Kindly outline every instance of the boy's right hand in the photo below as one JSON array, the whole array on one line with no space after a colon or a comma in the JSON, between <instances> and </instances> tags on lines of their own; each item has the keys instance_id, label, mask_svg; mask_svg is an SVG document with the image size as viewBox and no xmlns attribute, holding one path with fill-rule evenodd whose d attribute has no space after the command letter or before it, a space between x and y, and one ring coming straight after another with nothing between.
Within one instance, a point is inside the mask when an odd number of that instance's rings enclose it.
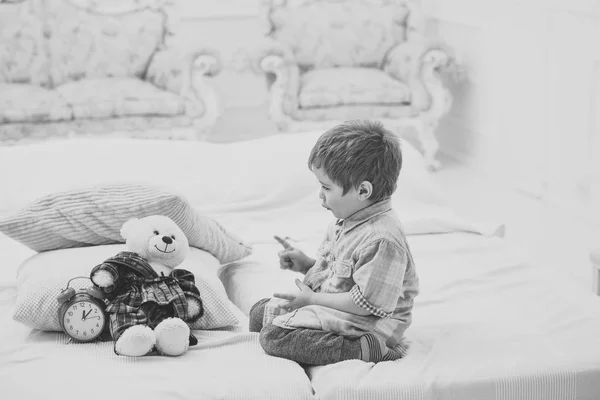
<instances>
[{"instance_id":1,"label":"boy's right hand","mask_svg":"<svg viewBox=\"0 0 600 400\"><path fill-rule=\"evenodd\" d=\"M284 248L282 251L278 252L280 263L280 267L283 269L287 269L305 274L315 263L316 261L308 256L300 250L295 248L290 242L276 235L274 237L276 241L280 243Z\"/></svg>"}]
</instances>

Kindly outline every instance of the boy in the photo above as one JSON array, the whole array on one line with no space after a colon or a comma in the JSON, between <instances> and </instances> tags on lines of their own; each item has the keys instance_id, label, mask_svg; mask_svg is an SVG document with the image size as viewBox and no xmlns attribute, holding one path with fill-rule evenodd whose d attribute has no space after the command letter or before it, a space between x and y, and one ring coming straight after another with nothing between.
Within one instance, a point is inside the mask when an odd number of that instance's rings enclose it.
<instances>
[{"instance_id":1,"label":"boy","mask_svg":"<svg viewBox=\"0 0 600 400\"><path fill-rule=\"evenodd\" d=\"M418 280L409 248L398 217L391 208L391 196L395 190L402 163L402 157L398 139L378 122L364 121L349 121L326 132L318 139L309 156L308 166L321 184L319 195L323 207L329 210L337 219L329 228L315 260L279 237L275 237L285 248L279 254L281 267L305 274L304 281L295 280L300 292L274 294L274 299L264 299L256 303L250 311L250 331L260 332L260 342L266 353L308 365L323 365L353 359L375 362L399 359L405 350L402 343L403 332L410 326L413 299L418 293Z\"/></svg>"}]
</instances>

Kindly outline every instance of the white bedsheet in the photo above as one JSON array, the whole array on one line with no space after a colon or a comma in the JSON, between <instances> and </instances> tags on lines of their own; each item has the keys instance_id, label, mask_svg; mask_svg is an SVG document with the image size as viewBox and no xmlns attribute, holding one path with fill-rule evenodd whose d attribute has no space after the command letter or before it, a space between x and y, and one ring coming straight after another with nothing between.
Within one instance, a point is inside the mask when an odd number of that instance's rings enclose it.
<instances>
[{"instance_id":1,"label":"white bedsheet","mask_svg":"<svg viewBox=\"0 0 600 400\"><path fill-rule=\"evenodd\" d=\"M63 333L34 331L11 320L10 289L5 287L0 290L0 322L2 329L0 335L0 398L13 400L64 399L74 400L133 399L155 400L176 399L197 400L218 399L270 399L303 400L312 398L312 390L308 378L300 366L293 362L267 356L260 346L257 334L243 332L243 327L236 332L218 331L193 331L200 342L181 357L148 356L140 358L116 356L111 342L80 344L69 343Z\"/></svg>"},{"instance_id":2,"label":"white bedsheet","mask_svg":"<svg viewBox=\"0 0 600 400\"><path fill-rule=\"evenodd\" d=\"M600 399L600 300L591 293L566 293L561 284L561 277L550 276L543 266L531 265L499 238L460 232L456 233L412 236L408 238L420 276L422 293L416 298L413 324L406 333L412 344L406 359L378 364L350 361L307 370L319 399L448 399L506 400L513 399L541 400ZM296 274L278 269L276 253L279 249L277 245L258 245L254 254L249 259L223 267L221 275L232 301L246 313L254 302L282 289L294 290L293 280Z\"/></svg>"},{"instance_id":3,"label":"white bedsheet","mask_svg":"<svg viewBox=\"0 0 600 400\"><path fill-rule=\"evenodd\" d=\"M376 365L353 361L303 371L296 363L265 356L254 333L240 332L198 332L200 344L179 358L147 357L135 360L114 355L110 344L66 345L62 334L31 331L11 320L17 266L31 251L0 234L0 252L3 256L0 289L0 387L1 398L30 399L86 398L271 399L310 399L314 387L317 398L326 399L547 400L600 399L600 299L589 293L571 293L561 286L561 276L551 276L544 266L527 263L498 237L504 228L465 221L446 208L416 151L405 144L405 163L393 204L404 223L421 281L421 293L416 299L413 324L406 334L413 343L406 359ZM15 211L36 197L52 191L95 183L145 181L170 185L256 247L253 256L221 268L220 276L231 299L246 315L253 303L278 291L295 289L292 273L279 270L273 234L292 237L309 253L319 244L331 215L318 206L316 182L304 164L317 134L284 135L228 145L201 143L123 140L79 140L0 148L0 215Z\"/></svg>"}]
</instances>

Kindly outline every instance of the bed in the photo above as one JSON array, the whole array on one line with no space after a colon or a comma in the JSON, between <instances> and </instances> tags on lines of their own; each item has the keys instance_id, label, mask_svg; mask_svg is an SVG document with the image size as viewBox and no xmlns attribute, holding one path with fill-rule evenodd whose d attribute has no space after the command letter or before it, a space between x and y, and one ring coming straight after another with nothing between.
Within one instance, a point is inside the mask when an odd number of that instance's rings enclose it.
<instances>
[{"instance_id":1,"label":"bed","mask_svg":"<svg viewBox=\"0 0 600 400\"><path fill-rule=\"evenodd\" d=\"M261 350L256 334L247 331L247 313L256 300L293 287L294 273L278 269L276 234L286 236L308 252L315 250L331 217L317 201L318 186L306 165L307 155L319 132L277 135L227 144L159 140L78 138L0 147L0 247L3 272L0 281L0 386L3 399L99 398L200 399L396 399L559 400L600 398L600 299L591 293L572 292L542 266L531 263L501 237L505 227L465 220L450 209L417 150L403 141L404 165L393 202L402 219L421 279L421 293L416 299L413 324L406 333L410 346L405 359L375 364L353 360L322 367L304 368L293 362L268 356ZM183 356L174 358L152 355L141 358L116 356L109 341L83 344L68 343L67 336L31 318L39 315L47 303L24 303L24 298L39 297L42 290L50 299L58 289L47 282L74 274L83 265L90 266L122 245L115 243L44 251L39 253L10 237L1 222L47 194L112 185L153 184L178 192L197 211L214 220L252 246L252 253L236 259L216 259L208 252L195 248L189 264L215 293L215 306L228 315L228 322L218 323L222 314L215 313L215 322L194 331L200 342Z\"/></svg>"}]
</instances>

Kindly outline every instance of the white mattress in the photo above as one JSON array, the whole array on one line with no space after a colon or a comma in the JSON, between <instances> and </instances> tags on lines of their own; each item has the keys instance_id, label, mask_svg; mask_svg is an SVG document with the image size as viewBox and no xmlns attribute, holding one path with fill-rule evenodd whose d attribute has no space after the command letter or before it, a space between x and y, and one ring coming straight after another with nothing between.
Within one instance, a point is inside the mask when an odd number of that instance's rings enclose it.
<instances>
[{"instance_id":1,"label":"white mattress","mask_svg":"<svg viewBox=\"0 0 600 400\"><path fill-rule=\"evenodd\" d=\"M589 293L572 293L561 285L561 276L551 276L544 266L529 264L496 236L503 229L462 220L445 207L416 151L405 143L405 161L394 205L405 225L421 282L421 293L416 299L413 324L406 333L412 343L407 358L378 364L349 361L305 371L295 363L266 356L257 342L257 335L245 332L196 332L201 343L180 358L146 357L134 360L113 355L111 344L65 344L65 335L32 331L11 320L17 265L32 252L0 235L0 252L3 256L0 290L0 397L12 399L124 398L227 399L301 399L308 398L331 399L541 400L600 399L600 299ZM293 237L307 252L316 247L331 216L319 206L316 194L318 186L304 164L316 134L291 134L228 145L130 140L77 140L0 149L0 171L12 171L0 176L0 215L10 213L41 194L86 183L148 181L172 185L255 247L255 253L249 258L223 267L219 273L230 298L246 314L254 302L277 291L295 288L292 273L279 270L273 234ZM149 176L148 160L159 160L159 167Z\"/></svg>"}]
</instances>

